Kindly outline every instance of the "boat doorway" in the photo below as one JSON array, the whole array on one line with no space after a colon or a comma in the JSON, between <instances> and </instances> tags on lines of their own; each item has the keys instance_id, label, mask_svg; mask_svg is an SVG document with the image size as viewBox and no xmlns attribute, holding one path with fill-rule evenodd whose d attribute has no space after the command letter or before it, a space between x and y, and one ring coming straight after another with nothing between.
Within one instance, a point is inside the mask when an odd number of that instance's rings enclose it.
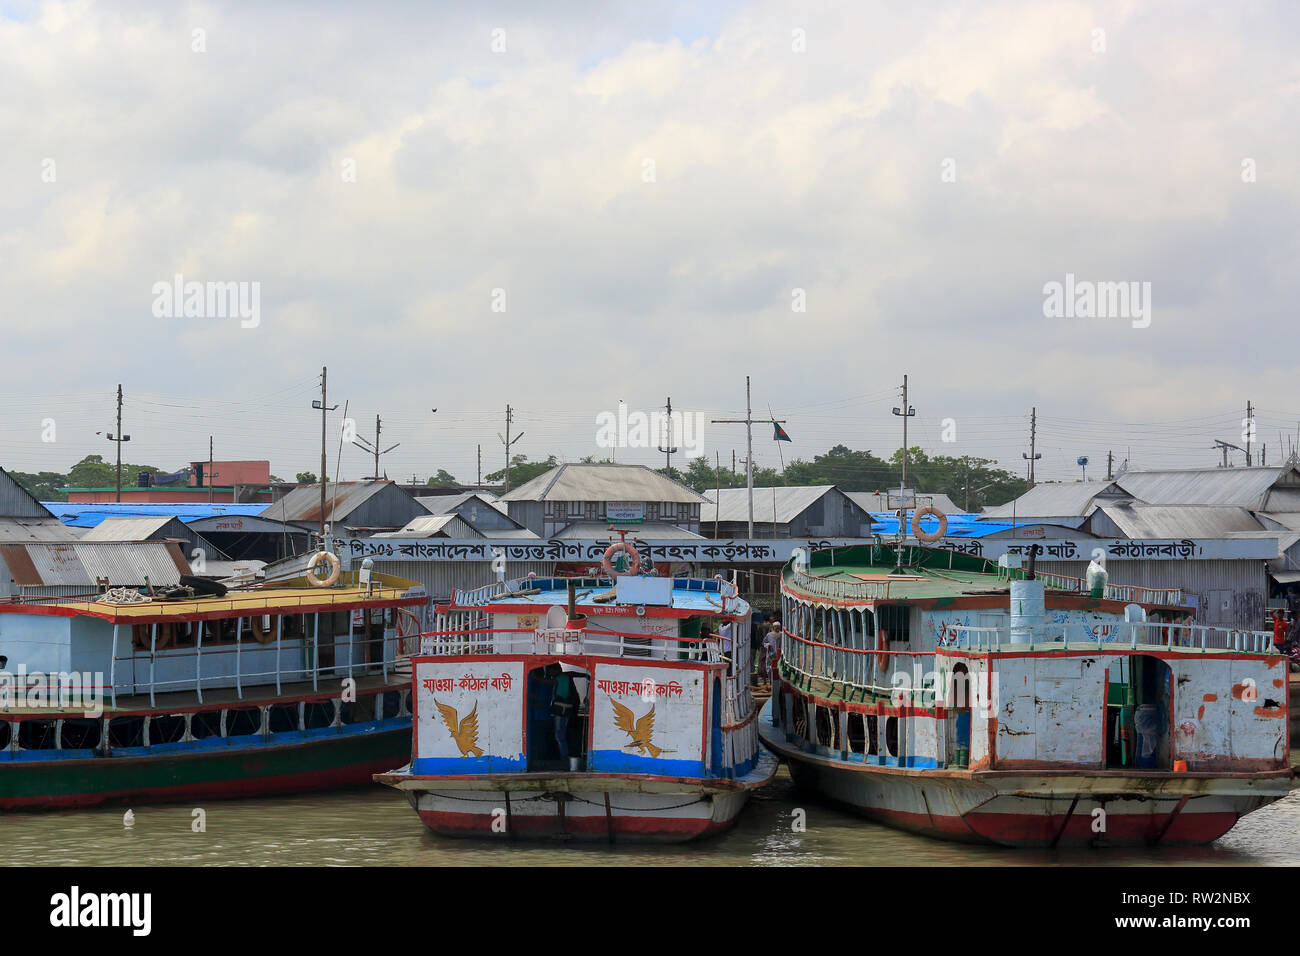
<instances>
[{"instance_id":1,"label":"boat doorway","mask_svg":"<svg viewBox=\"0 0 1300 956\"><path fill-rule=\"evenodd\" d=\"M1130 655L1114 660L1109 671L1106 692L1106 764L1108 768L1124 768L1169 770L1171 766L1169 707L1172 691L1172 672L1165 660L1149 655Z\"/></svg>"},{"instance_id":2,"label":"boat doorway","mask_svg":"<svg viewBox=\"0 0 1300 956\"><path fill-rule=\"evenodd\" d=\"M586 769L589 689L589 677L587 672L573 666L554 662L528 671L528 716L526 740L527 772L580 772Z\"/></svg>"},{"instance_id":3,"label":"boat doorway","mask_svg":"<svg viewBox=\"0 0 1300 956\"><path fill-rule=\"evenodd\" d=\"M949 688L948 719L950 766L964 768L969 765L971 730L971 713L970 684L968 668L964 663L959 663L954 666Z\"/></svg>"}]
</instances>

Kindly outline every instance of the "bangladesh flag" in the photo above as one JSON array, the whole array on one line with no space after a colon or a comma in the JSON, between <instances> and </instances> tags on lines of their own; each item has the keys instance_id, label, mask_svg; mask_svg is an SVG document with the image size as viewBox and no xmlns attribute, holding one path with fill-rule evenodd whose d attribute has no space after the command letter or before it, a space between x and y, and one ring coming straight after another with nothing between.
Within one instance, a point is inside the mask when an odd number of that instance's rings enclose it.
<instances>
[{"instance_id":1,"label":"bangladesh flag","mask_svg":"<svg viewBox=\"0 0 1300 956\"><path fill-rule=\"evenodd\" d=\"M786 431L781 426L779 423L774 422L774 441L781 441L792 442L792 440Z\"/></svg>"}]
</instances>

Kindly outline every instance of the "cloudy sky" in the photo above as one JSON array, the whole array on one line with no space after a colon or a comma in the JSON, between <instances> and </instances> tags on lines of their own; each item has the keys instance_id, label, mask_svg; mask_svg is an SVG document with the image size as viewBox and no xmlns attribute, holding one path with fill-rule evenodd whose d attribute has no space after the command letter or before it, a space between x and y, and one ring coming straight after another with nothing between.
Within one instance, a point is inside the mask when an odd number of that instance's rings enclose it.
<instances>
[{"instance_id":1,"label":"cloudy sky","mask_svg":"<svg viewBox=\"0 0 1300 956\"><path fill-rule=\"evenodd\" d=\"M1020 470L1032 406L1039 410L1040 477L1077 478L1079 454L1103 468L1108 448L1140 465L1213 465L1212 438L1239 443L1248 399L1271 462L1300 425L1297 204L1300 194L1300 12L1294 3L1136 0L1109 2L506 2L469 4L0 2L0 400L0 466L58 472L108 444L116 384L126 389L126 459L171 468L206 455L210 433L219 457L268 458L279 476L319 468L320 417L310 410L321 368L363 435L382 413L389 475L423 477L440 467L472 482L479 443L487 471L501 466L505 405L516 408L517 450L532 458L598 455L595 421L600 411L673 407L709 417L743 418L745 375L752 376L756 412L787 419L791 454L809 458L837 442L886 454L899 444L897 388L906 372L916 413L908 438L935 454L981 454ZM1151 283L1149 318L1045 316L1045 284L1078 281ZM257 323L159 306L156 288L180 275L185 282L258 284ZM707 426L702 451L743 454L743 426ZM343 478L368 474L368 458L343 450ZM756 463L778 463L769 430L759 430ZM618 460L660 462L652 450L618 449ZM342 407L331 420L331 471Z\"/></svg>"}]
</instances>

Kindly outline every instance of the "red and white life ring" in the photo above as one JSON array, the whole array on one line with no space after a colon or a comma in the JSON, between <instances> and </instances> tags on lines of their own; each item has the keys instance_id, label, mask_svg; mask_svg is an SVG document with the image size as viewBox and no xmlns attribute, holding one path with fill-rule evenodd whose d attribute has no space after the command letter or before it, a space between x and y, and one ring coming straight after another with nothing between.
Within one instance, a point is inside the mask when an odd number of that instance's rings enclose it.
<instances>
[{"instance_id":1,"label":"red and white life ring","mask_svg":"<svg viewBox=\"0 0 1300 956\"><path fill-rule=\"evenodd\" d=\"M947 522L946 515L941 511L932 507L926 507L916 510L913 515L912 524L913 533L919 542L928 543L941 539L947 532ZM921 525L921 519L926 516L933 516L938 519L939 525L938 530L932 533L923 531Z\"/></svg>"},{"instance_id":2,"label":"red and white life ring","mask_svg":"<svg viewBox=\"0 0 1300 956\"><path fill-rule=\"evenodd\" d=\"M319 551L314 553L307 566L307 576L309 583L317 587L329 587L334 585L339 579L341 568L341 563L338 557L331 552ZM330 571L326 578L321 578L315 574L315 570L322 561L330 563Z\"/></svg>"},{"instance_id":3,"label":"red and white life ring","mask_svg":"<svg viewBox=\"0 0 1300 956\"><path fill-rule=\"evenodd\" d=\"M876 652L875 656L878 669L882 671L887 669L888 655L886 652L888 648L888 639L884 628L879 628L876 639Z\"/></svg>"},{"instance_id":4,"label":"red and white life ring","mask_svg":"<svg viewBox=\"0 0 1300 956\"><path fill-rule=\"evenodd\" d=\"M615 555L621 552L628 556L629 566L627 574L632 575L638 575L641 565L641 556L634 546L625 541L619 541L612 544L604 553L601 566L603 572L607 575L613 577L616 573L613 566L613 559Z\"/></svg>"}]
</instances>

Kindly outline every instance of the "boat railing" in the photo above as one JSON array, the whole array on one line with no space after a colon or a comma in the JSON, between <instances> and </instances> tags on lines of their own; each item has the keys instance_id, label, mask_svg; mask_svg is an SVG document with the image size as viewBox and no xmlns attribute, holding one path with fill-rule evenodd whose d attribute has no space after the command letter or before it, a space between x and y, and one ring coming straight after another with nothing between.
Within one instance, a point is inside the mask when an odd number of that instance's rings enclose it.
<instances>
[{"instance_id":1,"label":"boat railing","mask_svg":"<svg viewBox=\"0 0 1300 956\"><path fill-rule=\"evenodd\" d=\"M1280 653L1274 645L1272 632L1209 625L1155 621L1124 622L1074 622L1054 623L1035 628L981 627L952 624L946 626L940 647L996 652L1010 646L1046 649L1065 646L1094 645L1099 649L1127 646L1131 649L1155 648L1184 653L1202 653L1212 651L1266 655Z\"/></svg>"},{"instance_id":2,"label":"boat railing","mask_svg":"<svg viewBox=\"0 0 1300 956\"><path fill-rule=\"evenodd\" d=\"M889 598L891 581L852 581L834 580L824 577L809 574L794 565L787 571L800 589L807 593L817 596L842 599L875 600Z\"/></svg>"},{"instance_id":3,"label":"boat railing","mask_svg":"<svg viewBox=\"0 0 1300 956\"><path fill-rule=\"evenodd\" d=\"M1155 588L1137 585L1109 584L1105 586L1103 595L1105 599L1130 603L1180 606L1184 604L1183 588ZM1056 589L1086 594L1089 590L1085 578L1038 570L1035 575Z\"/></svg>"},{"instance_id":4,"label":"boat railing","mask_svg":"<svg viewBox=\"0 0 1300 956\"><path fill-rule=\"evenodd\" d=\"M635 634L596 629L542 628L486 628L429 631L421 634L419 655L428 657L498 655L587 655L615 657L664 659L715 663L729 660L719 637L697 638L669 635Z\"/></svg>"},{"instance_id":5,"label":"boat railing","mask_svg":"<svg viewBox=\"0 0 1300 956\"><path fill-rule=\"evenodd\" d=\"M315 611L311 628L285 639L283 617L275 627L275 641L249 641L242 616L237 618L233 639L212 638L207 621L195 621L194 644L159 647L157 623L148 624L148 645L136 648L132 623L117 623L113 626L107 690L111 706L116 707L118 693L148 694L152 705L158 693L192 690L201 704L205 688L234 686L237 699L243 699L245 686L275 685L278 694L284 681L310 681L316 690L322 678L333 680L380 674L387 680L401 658L408 656L411 637L406 627L385 626L381 636L369 637L355 628L350 614L347 634L321 634L320 613ZM346 637L347 662L336 661L337 645ZM274 666L252 665L258 669L249 669L244 660L251 657L257 661L273 661ZM322 647L328 652L329 663L321 663ZM182 672L180 676L163 677L159 669L171 673ZM219 666L233 655L233 663L228 667ZM0 700L0 710L10 705Z\"/></svg>"},{"instance_id":6,"label":"boat railing","mask_svg":"<svg viewBox=\"0 0 1300 956\"><path fill-rule=\"evenodd\" d=\"M782 627L782 652L780 664L788 676L794 673L806 688L814 692L820 690L827 694L838 692L849 698L856 694L891 698L897 703L934 704L936 692L935 651L921 652L855 648L804 638ZM814 681L822 681L822 687L814 686Z\"/></svg>"}]
</instances>

